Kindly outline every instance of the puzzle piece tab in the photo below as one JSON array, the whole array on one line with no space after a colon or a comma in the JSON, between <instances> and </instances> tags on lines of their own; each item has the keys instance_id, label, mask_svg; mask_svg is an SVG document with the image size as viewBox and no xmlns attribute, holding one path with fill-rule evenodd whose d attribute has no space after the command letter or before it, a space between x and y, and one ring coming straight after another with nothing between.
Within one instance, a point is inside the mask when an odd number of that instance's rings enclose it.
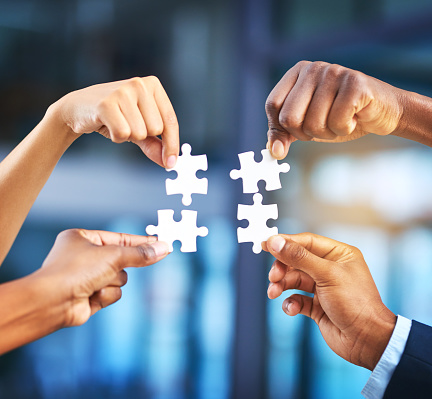
<instances>
[{"instance_id":1,"label":"puzzle piece tab","mask_svg":"<svg viewBox=\"0 0 432 399\"><path fill-rule=\"evenodd\" d=\"M263 199L262 195L257 193L253 197L254 205L247 205L239 204L237 216L238 220L248 219L249 223L248 228L242 228L240 227L237 229L238 243L253 242L253 246L252 248L253 252L257 254L261 252L261 243L267 240L270 236L278 234L278 228L276 227L268 228L267 223L268 219L278 219L278 211L277 204L265 205L261 204Z\"/></svg>"},{"instance_id":2,"label":"puzzle piece tab","mask_svg":"<svg viewBox=\"0 0 432 399\"><path fill-rule=\"evenodd\" d=\"M279 164L276 159L272 157L269 150L265 149L261 151L263 159L258 164L254 159L254 152L251 151L239 154L238 155L240 161L241 169L239 170L231 170L230 177L234 180L242 177L243 183L243 193L258 193L258 181L263 180L267 182L265 188L268 192L282 188L280 180L279 174L288 172L290 169L290 165L286 163Z\"/></svg>"},{"instance_id":3,"label":"puzzle piece tab","mask_svg":"<svg viewBox=\"0 0 432 399\"><path fill-rule=\"evenodd\" d=\"M181 210L182 219L179 223L173 220L174 210L168 209L164 210L158 210L158 226L151 225L147 226L146 230L147 234L154 235L158 235L158 240L168 243L171 253L173 250L173 242L177 240L181 241L182 245L180 251L183 252L196 252L196 240L197 236L205 237L208 233L208 229L205 227L197 227L197 211L187 210Z\"/></svg>"},{"instance_id":4,"label":"puzzle piece tab","mask_svg":"<svg viewBox=\"0 0 432 399\"><path fill-rule=\"evenodd\" d=\"M205 155L191 156L191 146L185 142L182 147L182 155L178 157L175 167L170 169L166 169L168 172L173 170L177 172L177 179L166 179L166 191L167 195L178 194L183 194L182 202L185 206L189 206L191 204L192 200L191 194L195 193L200 194L207 194L208 188L208 182L207 178L202 178L200 179L196 177L196 173L198 170L202 170L206 171L208 166L207 161L207 156Z\"/></svg>"}]
</instances>

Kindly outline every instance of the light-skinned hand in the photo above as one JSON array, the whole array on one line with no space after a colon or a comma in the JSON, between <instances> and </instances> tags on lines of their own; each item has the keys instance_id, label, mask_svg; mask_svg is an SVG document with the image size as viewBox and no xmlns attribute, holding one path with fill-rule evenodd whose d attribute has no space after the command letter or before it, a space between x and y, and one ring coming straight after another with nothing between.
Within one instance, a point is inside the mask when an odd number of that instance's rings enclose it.
<instances>
[{"instance_id":1,"label":"light-skinned hand","mask_svg":"<svg viewBox=\"0 0 432 399\"><path fill-rule=\"evenodd\" d=\"M52 105L47 112L47 116L59 119L59 123L66 125L76 134L91 133L96 131L116 143L130 141L138 145L149 159L164 167L171 168L175 165L179 152L179 128L175 112L169 99L160 81L154 76L142 77L95 85L69 93Z\"/></svg>"}]
</instances>

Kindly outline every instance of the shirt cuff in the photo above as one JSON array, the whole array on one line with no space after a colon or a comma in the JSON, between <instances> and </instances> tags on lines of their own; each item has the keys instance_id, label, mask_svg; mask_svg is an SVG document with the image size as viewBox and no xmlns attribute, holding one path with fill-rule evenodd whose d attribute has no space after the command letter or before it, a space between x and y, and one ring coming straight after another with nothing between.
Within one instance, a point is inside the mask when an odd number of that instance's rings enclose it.
<instances>
[{"instance_id":1,"label":"shirt cuff","mask_svg":"<svg viewBox=\"0 0 432 399\"><path fill-rule=\"evenodd\" d=\"M399 315L398 315L396 324L390 340L384 352L363 389L361 393L366 399L381 399L384 395L386 389L389 383L393 373L400 360L406 345L407 340L410 332L412 321Z\"/></svg>"}]
</instances>

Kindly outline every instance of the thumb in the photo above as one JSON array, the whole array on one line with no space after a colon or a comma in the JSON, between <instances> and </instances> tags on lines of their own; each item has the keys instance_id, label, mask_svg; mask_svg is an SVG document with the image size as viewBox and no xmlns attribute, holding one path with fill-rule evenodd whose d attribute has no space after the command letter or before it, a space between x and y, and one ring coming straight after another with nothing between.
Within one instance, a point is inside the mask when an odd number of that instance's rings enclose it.
<instances>
[{"instance_id":1,"label":"thumb","mask_svg":"<svg viewBox=\"0 0 432 399\"><path fill-rule=\"evenodd\" d=\"M297 139L287 132L282 130L274 129L269 129L268 134L268 141L266 146L270 151L273 157L279 160L283 159L287 156L290 146Z\"/></svg>"},{"instance_id":2,"label":"thumb","mask_svg":"<svg viewBox=\"0 0 432 399\"><path fill-rule=\"evenodd\" d=\"M165 257L169 252L168 244L162 241L155 241L157 242L143 244L135 246L118 246L104 247L109 248L114 252L114 263L117 267L119 271L127 267L144 267L156 263Z\"/></svg>"},{"instance_id":3,"label":"thumb","mask_svg":"<svg viewBox=\"0 0 432 399\"><path fill-rule=\"evenodd\" d=\"M308 274L315 281L323 279L328 272L331 262L316 255L308 250L302 245L281 235L271 236L267 242L267 248L273 256L283 263L296 269L301 270Z\"/></svg>"}]
</instances>

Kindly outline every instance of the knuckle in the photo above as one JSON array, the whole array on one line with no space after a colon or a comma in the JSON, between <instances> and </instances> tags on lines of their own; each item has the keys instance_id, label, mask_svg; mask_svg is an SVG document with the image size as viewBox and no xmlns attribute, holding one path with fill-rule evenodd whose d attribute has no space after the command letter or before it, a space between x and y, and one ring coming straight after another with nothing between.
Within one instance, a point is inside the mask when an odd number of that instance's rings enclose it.
<instances>
[{"instance_id":1,"label":"knuckle","mask_svg":"<svg viewBox=\"0 0 432 399\"><path fill-rule=\"evenodd\" d=\"M337 64L328 64L325 68L325 78L327 79L336 78L342 75L348 69Z\"/></svg>"},{"instance_id":2,"label":"knuckle","mask_svg":"<svg viewBox=\"0 0 432 399\"><path fill-rule=\"evenodd\" d=\"M124 270L122 270L120 274L120 276L121 284L124 285L128 282L128 275L126 271Z\"/></svg>"},{"instance_id":3,"label":"knuckle","mask_svg":"<svg viewBox=\"0 0 432 399\"><path fill-rule=\"evenodd\" d=\"M266 101L265 105L265 109L266 113L268 116L273 115L278 112L279 109L281 105L273 98L269 96Z\"/></svg>"},{"instance_id":4,"label":"knuckle","mask_svg":"<svg viewBox=\"0 0 432 399\"><path fill-rule=\"evenodd\" d=\"M321 61L316 61L314 62L309 63L311 64L306 65L306 69L308 73L315 74L321 73L329 64L325 62Z\"/></svg>"},{"instance_id":5,"label":"knuckle","mask_svg":"<svg viewBox=\"0 0 432 399\"><path fill-rule=\"evenodd\" d=\"M148 131L148 135L153 136L158 136L162 134L164 130L164 127L162 121L160 121L160 122L150 127L147 126Z\"/></svg>"},{"instance_id":6,"label":"knuckle","mask_svg":"<svg viewBox=\"0 0 432 399\"><path fill-rule=\"evenodd\" d=\"M354 256L359 257L363 257L363 255L360 249L354 246L350 246L352 245L348 246L348 247Z\"/></svg>"},{"instance_id":7,"label":"knuckle","mask_svg":"<svg viewBox=\"0 0 432 399\"><path fill-rule=\"evenodd\" d=\"M268 139L271 143L272 142L276 140L280 140L283 141L287 136L287 132L283 131L272 126L269 126L269 129L267 133Z\"/></svg>"},{"instance_id":8,"label":"knuckle","mask_svg":"<svg viewBox=\"0 0 432 399\"><path fill-rule=\"evenodd\" d=\"M294 284L294 288L297 289L299 289L301 287L302 283L302 278L301 273L297 273L296 280Z\"/></svg>"},{"instance_id":9,"label":"knuckle","mask_svg":"<svg viewBox=\"0 0 432 399\"><path fill-rule=\"evenodd\" d=\"M116 143L122 143L128 140L131 135L131 130L126 128L121 128L123 129L117 129L113 131L112 132L112 141Z\"/></svg>"},{"instance_id":10,"label":"knuckle","mask_svg":"<svg viewBox=\"0 0 432 399\"><path fill-rule=\"evenodd\" d=\"M130 78L127 83L129 83L127 84L133 88L140 88L144 85L143 84L142 78L138 77L132 77L134 78Z\"/></svg>"},{"instance_id":11,"label":"knuckle","mask_svg":"<svg viewBox=\"0 0 432 399\"><path fill-rule=\"evenodd\" d=\"M307 118L303 125L303 129L306 134L316 137L322 137L327 135L327 127L325 124L318 122L320 121L315 121L307 120Z\"/></svg>"},{"instance_id":12,"label":"knuckle","mask_svg":"<svg viewBox=\"0 0 432 399\"><path fill-rule=\"evenodd\" d=\"M128 234L122 233L120 233L119 241L119 245L121 246L125 246L126 247L131 246L131 238Z\"/></svg>"},{"instance_id":13,"label":"knuckle","mask_svg":"<svg viewBox=\"0 0 432 399\"><path fill-rule=\"evenodd\" d=\"M307 254L306 250L300 245L295 243L289 246L289 251L288 249L290 260L294 263L298 263L302 261L307 255Z\"/></svg>"},{"instance_id":14,"label":"knuckle","mask_svg":"<svg viewBox=\"0 0 432 399\"><path fill-rule=\"evenodd\" d=\"M97 108L98 112L103 114L104 113L109 112L112 106L112 102L111 98L107 97L99 101L98 105L97 103Z\"/></svg>"},{"instance_id":15,"label":"knuckle","mask_svg":"<svg viewBox=\"0 0 432 399\"><path fill-rule=\"evenodd\" d=\"M335 135L340 136L346 136L350 134L351 132L349 124L345 121L336 119L331 122L331 129L334 133Z\"/></svg>"},{"instance_id":16,"label":"knuckle","mask_svg":"<svg viewBox=\"0 0 432 399\"><path fill-rule=\"evenodd\" d=\"M306 67L312 63L311 61L303 60L300 61L295 64L295 67L302 68Z\"/></svg>"},{"instance_id":17,"label":"knuckle","mask_svg":"<svg viewBox=\"0 0 432 399\"><path fill-rule=\"evenodd\" d=\"M115 90L115 95L119 97L120 98L127 98L130 94L130 93L138 91L145 87L143 83L142 78L136 77L134 77L129 79Z\"/></svg>"},{"instance_id":18,"label":"knuckle","mask_svg":"<svg viewBox=\"0 0 432 399\"><path fill-rule=\"evenodd\" d=\"M129 98L130 98L132 92L135 91L136 88L130 81L126 84L121 86L116 90L115 95L118 101L123 101L128 99Z\"/></svg>"},{"instance_id":19,"label":"knuckle","mask_svg":"<svg viewBox=\"0 0 432 399\"><path fill-rule=\"evenodd\" d=\"M358 71L347 69L344 72L344 82L348 89L355 90L359 88L363 88L364 87L365 79L365 75Z\"/></svg>"},{"instance_id":20,"label":"knuckle","mask_svg":"<svg viewBox=\"0 0 432 399\"><path fill-rule=\"evenodd\" d=\"M284 128L288 130L291 129L296 129L301 128L303 124L303 120L297 116L292 114L288 112L284 112L286 113L282 113L279 117L279 124Z\"/></svg>"},{"instance_id":21,"label":"knuckle","mask_svg":"<svg viewBox=\"0 0 432 399\"><path fill-rule=\"evenodd\" d=\"M65 239L75 237L81 234L82 229L72 228L74 229L68 229L61 232L57 235L57 239Z\"/></svg>"},{"instance_id":22,"label":"knuckle","mask_svg":"<svg viewBox=\"0 0 432 399\"><path fill-rule=\"evenodd\" d=\"M152 87L162 86L161 82L160 81L156 76L152 75L151 75L144 78L143 77L143 81L147 83Z\"/></svg>"},{"instance_id":23,"label":"knuckle","mask_svg":"<svg viewBox=\"0 0 432 399\"><path fill-rule=\"evenodd\" d=\"M114 288L113 297L114 301L117 301L121 299L122 295L122 289L120 287L116 287Z\"/></svg>"}]
</instances>

